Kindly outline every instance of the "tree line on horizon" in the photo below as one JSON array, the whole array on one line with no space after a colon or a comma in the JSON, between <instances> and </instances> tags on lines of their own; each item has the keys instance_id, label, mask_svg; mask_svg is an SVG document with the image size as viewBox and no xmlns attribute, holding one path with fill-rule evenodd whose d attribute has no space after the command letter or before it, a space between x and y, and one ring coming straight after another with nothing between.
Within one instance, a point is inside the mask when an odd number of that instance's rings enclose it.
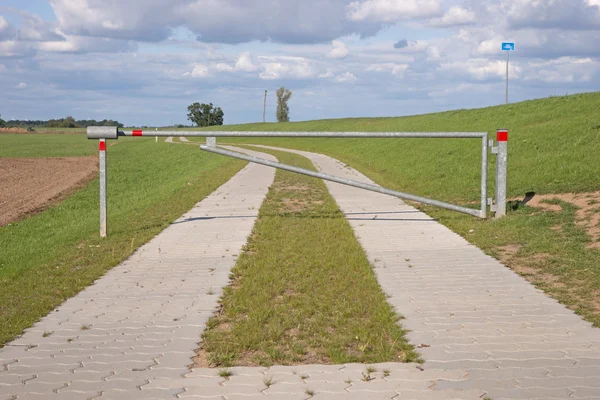
<instances>
[{"instance_id":1,"label":"tree line on horizon","mask_svg":"<svg viewBox=\"0 0 600 400\"><path fill-rule=\"evenodd\" d=\"M61 119L39 120L16 120L4 121L0 116L0 127L12 127L33 129L37 127L60 128L85 128L89 126L116 126L120 128L126 126L118 121L105 119L100 121L94 120L76 120L71 116ZM211 103L200 103L196 102L188 107L188 120L200 127L223 125L224 121L224 112L220 107L216 107ZM288 102L292 96L292 92L288 89L282 86L276 91L277 101L276 118L278 122L289 122L289 109ZM176 127L185 127L181 124Z\"/></svg>"},{"instance_id":2,"label":"tree line on horizon","mask_svg":"<svg viewBox=\"0 0 600 400\"><path fill-rule=\"evenodd\" d=\"M100 121L91 119L92 120L75 120L72 116L65 117L67 118L44 120L14 120L4 121L0 116L0 126L5 127L28 128L44 127L53 128L85 128L89 126L114 126L123 127L125 125L115 120L109 120L105 119Z\"/></svg>"}]
</instances>

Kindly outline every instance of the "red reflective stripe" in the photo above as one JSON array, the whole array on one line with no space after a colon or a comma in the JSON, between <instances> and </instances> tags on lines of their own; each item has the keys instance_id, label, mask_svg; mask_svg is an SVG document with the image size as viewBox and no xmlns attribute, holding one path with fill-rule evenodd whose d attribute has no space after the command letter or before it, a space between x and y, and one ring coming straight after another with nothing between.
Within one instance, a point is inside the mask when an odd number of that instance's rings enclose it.
<instances>
[{"instance_id":1,"label":"red reflective stripe","mask_svg":"<svg viewBox=\"0 0 600 400\"><path fill-rule=\"evenodd\" d=\"M102 141L100 141L99 144L99 151L106 151L106 142Z\"/></svg>"},{"instance_id":2,"label":"red reflective stripe","mask_svg":"<svg viewBox=\"0 0 600 400\"><path fill-rule=\"evenodd\" d=\"M141 136L143 135L143 131L141 130L133 130L132 132L132 136Z\"/></svg>"},{"instance_id":3,"label":"red reflective stripe","mask_svg":"<svg viewBox=\"0 0 600 400\"><path fill-rule=\"evenodd\" d=\"M506 130L501 130L497 131L497 141L500 142L507 142L508 140L508 131Z\"/></svg>"}]
</instances>

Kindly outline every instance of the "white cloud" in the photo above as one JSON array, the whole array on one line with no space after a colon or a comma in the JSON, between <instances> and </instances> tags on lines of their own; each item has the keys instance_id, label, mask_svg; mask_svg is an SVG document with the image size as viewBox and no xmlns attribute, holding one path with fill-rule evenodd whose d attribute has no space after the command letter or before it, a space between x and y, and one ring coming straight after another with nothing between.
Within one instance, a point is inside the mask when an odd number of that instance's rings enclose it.
<instances>
[{"instance_id":1,"label":"white cloud","mask_svg":"<svg viewBox=\"0 0 600 400\"><path fill-rule=\"evenodd\" d=\"M394 75L400 76L400 77L404 76L404 73L408 70L409 66L408 64L381 63L375 64L369 65L366 69L366 71L381 72L388 72Z\"/></svg>"},{"instance_id":2,"label":"white cloud","mask_svg":"<svg viewBox=\"0 0 600 400\"><path fill-rule=\"evenodd\" d=\"M215 69L219 72L234 72L235 70L236 69L232 66L228 64L224 63L218 63L215 65Z\"/></svg>"},{"instance_id":3,"label":"white cloud","mask_svg":"<svg viewBox=\"0 0 600 400\"><path fill-rule=\"evenodd\" d=\"M29 56L35 54L35 50L27 43L13 40L7 40L3 41L0 41L0 57L5 58L21 58Z\"/></svg>"},{"instance_id":4,"label":"white cloud","mask_svg":"<svg viewBox=\"0 0 600 400\"><path fill-rule=\"evenodd\" d=\"M28 85L26 83L22 82L20 83L16 86L16 88L21 89L27 88Z\"/></svg>"},{"instance_id":5,"label":"white cloud","mask_svg":"<svg viewBox=\"0 0 600 400\"><path fill-rule=\"evenodd\" d=\"M0 41L6 40L10 40L15 39L16 32L12 25L7 21L4 17L0 16Z\"/></svg>"},{"instance_id":6,"label":"white cloud","mask_svg":"<svg viewBox=\"0 0 600 400\"><path fill-rule=\"evenodd\" d=\"M46 52L54 52L58 53L73 52L80 50L80 48L74 42L70 41L50 41L46 42L40 42L37 46L39 50Z\"/></svg>"},{"instance_id":7,"label":"white cloud","mask_svg":"<svg viewBox=\"0 0 600 400\"><path fill-rule=\"evenodd\" d=\"M191 76L195 78L204 78L210 76L208 68L205 65L201 64L196 64L190 74L189 72L184 74L186 76Z\"/></svg>"},{"instance_id":8,"label":"white cloud","mask_svg":"<svg viewBox=\"0 0 600 400\"><path fill-rule=\"evenodd\" d=\"M547 29L552 28L577 30L586 29L591 29L600 27L600 8L597 0L504 0L502 3L502 10L506 15L510 28L517 29L532 27Z\"/></svg>"},{"instance_id":9,"label":"white cloud","mask_svg":"<svg viewBox=\"0 0 600 400\"><path fill-rule=\"evenodd\" d=\"M21 10L5 17L0 19L0 110L17 115L33 103L42 118L62 116L64 109L81 110L82 117L119 118L127 122L156 123L185 122L185 107L193 101L211 101L225 108L227 123L250 121L262 117L262 94L283 85L299 93L314 93L310 107L298 105L293 114L300 119L418 112L489 105L502 99L488 93L501 93L505 70L505 56L499 48L502 41L517 41L517 50L511 54L511 80L515 100L560 93L593 90L600 87L600 57L599 0L305 0L301 2L275 0L144 0L142 8L139 0L51 0L59 22L46 21ZM377 37L370 36L384 26L386 30ZM28 85L24 91L16 88L20 81ZM433 94L450 99L439 103ZM143 107L130 99L144 99ZM249 111L255 103L261 112Z\"/></svg>"},{"instance_id":10,"label":"white cloud","mask_svg":"<svg viewBox=\"0 0 600 400\"><path fill-rule=\"evenodd\" d=\"M257 70L259 68L254 64L254 60L249 52L244 52L242 53L241 53L235 65L235 70L247 72L252 72Z\"/></svg>"},{"instance_id":11,"label":"white cloud","mask_svg":"<svg viewBox=\"0 0 600 400\"><path fill-rule=\"evenodd\" d=\"M353 82L359 79L356 76L350 72L346 72L337 76L336 75L335 81L340 83L349 82Z\"/></svg>"},{"instance_id":12,"label":"white cloud","mask_svg":"<svg viewBox=\"0 0 600 400\"><path fill-rule=\"evenodd\" d=\"M347 6L347 14L349 18L354 21L362 21L367 20L374 21L391 22L416 18L423 18L432 17L440 14L441 10L440 0L367 0L363 1L354 1Z\"/></svg>"},{"instance_id":13,"label":"white cloud","mask_svg":"<svg viewBox=\"0 0 600 400\"><path fill-rule=\"evenodd\" d=\"M215 69L220 72L253 72L258 71L260 67L254 63L253 58L249 52L244 52L239 55L234 65L232 65L225 63L218 63L215 65Z\"/></svg>"},{"instance_id":14,"label":"white cloud","mask_svg":"<svg viewBox=\"0 0 600 400\"><path fill-rule=\"evenodd\" d=\"M1 32L8 29L9 25L5 18L2 16L0 16L0 32Z\"/></svg>"},{"instance_id":15,"label":"white cloud","mask_svg":"<svg viewBox=\"0 0 600 400\"><path fill-rule=\"evenodd\" d=\"M456 26L467 25L475 23L477 19L476 14L472 11L459 6L452 6L446 13L443 17L439 18L435 18L430 21L431 25L439 27L452 27Z\"/></svg>"},{"instance_id":16,"label":"white cloud","mask_svg":"<svg viewBox=\"0 0 600 400\"><path fill-rule=\"evenodd\" d=\"M319 78L330 78L334 76L334 74L332 70L330 69L329 68L326 72L322 73L317 76Z\"/></svg>"},{"instance_id":17,"label":"white cloud","mask_svg":"<svg viewBox=\"0 0 600 400\"><path fill-rule=\"evenodd\" d=\"M554 60L536 61L528 63L524 68L525 70L523 78L526 81L540 81L549 84L572 83L587 83L600 76L600 60L588 58L562 57Z\"/></svg>"},{"instance_id":18,"label":"white cloud","mask_svg":"<svg viewBox=\"0 0 600 400\"><path fill-rule=\"evenodd\" d=\"M258 58L263 70L259 75L260 78L266 80L273 80L286 78L291 79L305 79L316 78L319 74L319 67L315 61L303 57L281 56L262 56Z\"/></svg>"},{"instance_id":19,"label":"white cloud","mask_svg":"<svg viewBox=\"0 0 600 400\"><path fill-rule=\"evenodd\" d=\"M140 0L50 0L61 29L68 34L146 41L160 41L170 37L173 30L184 27L198 36L199 40L206 43L242 43L254 41L285 43L314 43L330 41L344 35L355 33L366 36L374 34L382 28L381 24L359 23L346 19L345 10L348 0L304 0L296 3L285 0L144 0L142 7Z\"/></svg>"},{"instance_id":20,"label":"white cloud","mask_svg":"<svg viewBox=\"0 0 600 400\"><path fill-rule=\"evenodd\" d=\"M500 60L494 61L486 59L470 59L466 61L450 62L442 63L440 67L440 72L448 72L455 77L463 76L476 81L490 81L499 80L505 77L506 71L506 63ZM521 72L521 68L513 63L510 65L509 74L514 78L518 78Z\"/></svg>"},{"instance_id":21,"label":"white cloud","mask_svg":"<svg viewBox=\"0 0 600 400\"><path fill-rule=\"evenodd\" d=\"M342 59L348 56L349 52L349 50L345 43L339 40L335 40L333 41L332 42L332 48L328 54L328 57L331 58L338 59Z\"/></svg>"}]
</instances>

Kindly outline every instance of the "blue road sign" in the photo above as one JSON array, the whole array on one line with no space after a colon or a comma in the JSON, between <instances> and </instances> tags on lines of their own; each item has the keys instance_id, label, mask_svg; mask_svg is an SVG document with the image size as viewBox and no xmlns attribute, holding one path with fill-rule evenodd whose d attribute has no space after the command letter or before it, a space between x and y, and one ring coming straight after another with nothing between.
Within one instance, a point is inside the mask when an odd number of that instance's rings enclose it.
<instances>
[{"instance_id":1,"label":"blue road sign","mask_svg":"<svg viewBox=\"0 0 600 400\"><path fill-rule=\"evenodd\" d=\"M503 42L502 45L502 50L505 51L514 51L515 49L515 43L513 42Z\"/></svg>"}]
</instances>

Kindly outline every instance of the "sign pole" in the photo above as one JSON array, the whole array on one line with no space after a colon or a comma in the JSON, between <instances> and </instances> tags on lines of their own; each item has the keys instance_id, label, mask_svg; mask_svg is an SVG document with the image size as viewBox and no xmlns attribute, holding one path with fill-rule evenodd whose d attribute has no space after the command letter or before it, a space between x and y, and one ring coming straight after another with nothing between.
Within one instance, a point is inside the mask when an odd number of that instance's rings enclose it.
<instances>
[{"instance_id":1,"label":"sign pole","mask_svg":"<svg viewBox=\"0 0 600 400\"><path fill-rule=\"evenodd\" d=\"M502 45L502 50L507 52L506 53L506 97L505 102L508 106L509 100L509 69L510 51L514 51L515 49L515 43L513 42L503 42Z\"/></svg>"},{"instance_id":2,"label":"sign pole","mask_svg":"<svg viewBox=\"0 0 600 400\"><path fill-rule=\"evenodd\" d=\"M507 55L506 72L506 103L508 106L509 100L509 59L510 51L506 51Z\"/></svg>"}]
</instances>

